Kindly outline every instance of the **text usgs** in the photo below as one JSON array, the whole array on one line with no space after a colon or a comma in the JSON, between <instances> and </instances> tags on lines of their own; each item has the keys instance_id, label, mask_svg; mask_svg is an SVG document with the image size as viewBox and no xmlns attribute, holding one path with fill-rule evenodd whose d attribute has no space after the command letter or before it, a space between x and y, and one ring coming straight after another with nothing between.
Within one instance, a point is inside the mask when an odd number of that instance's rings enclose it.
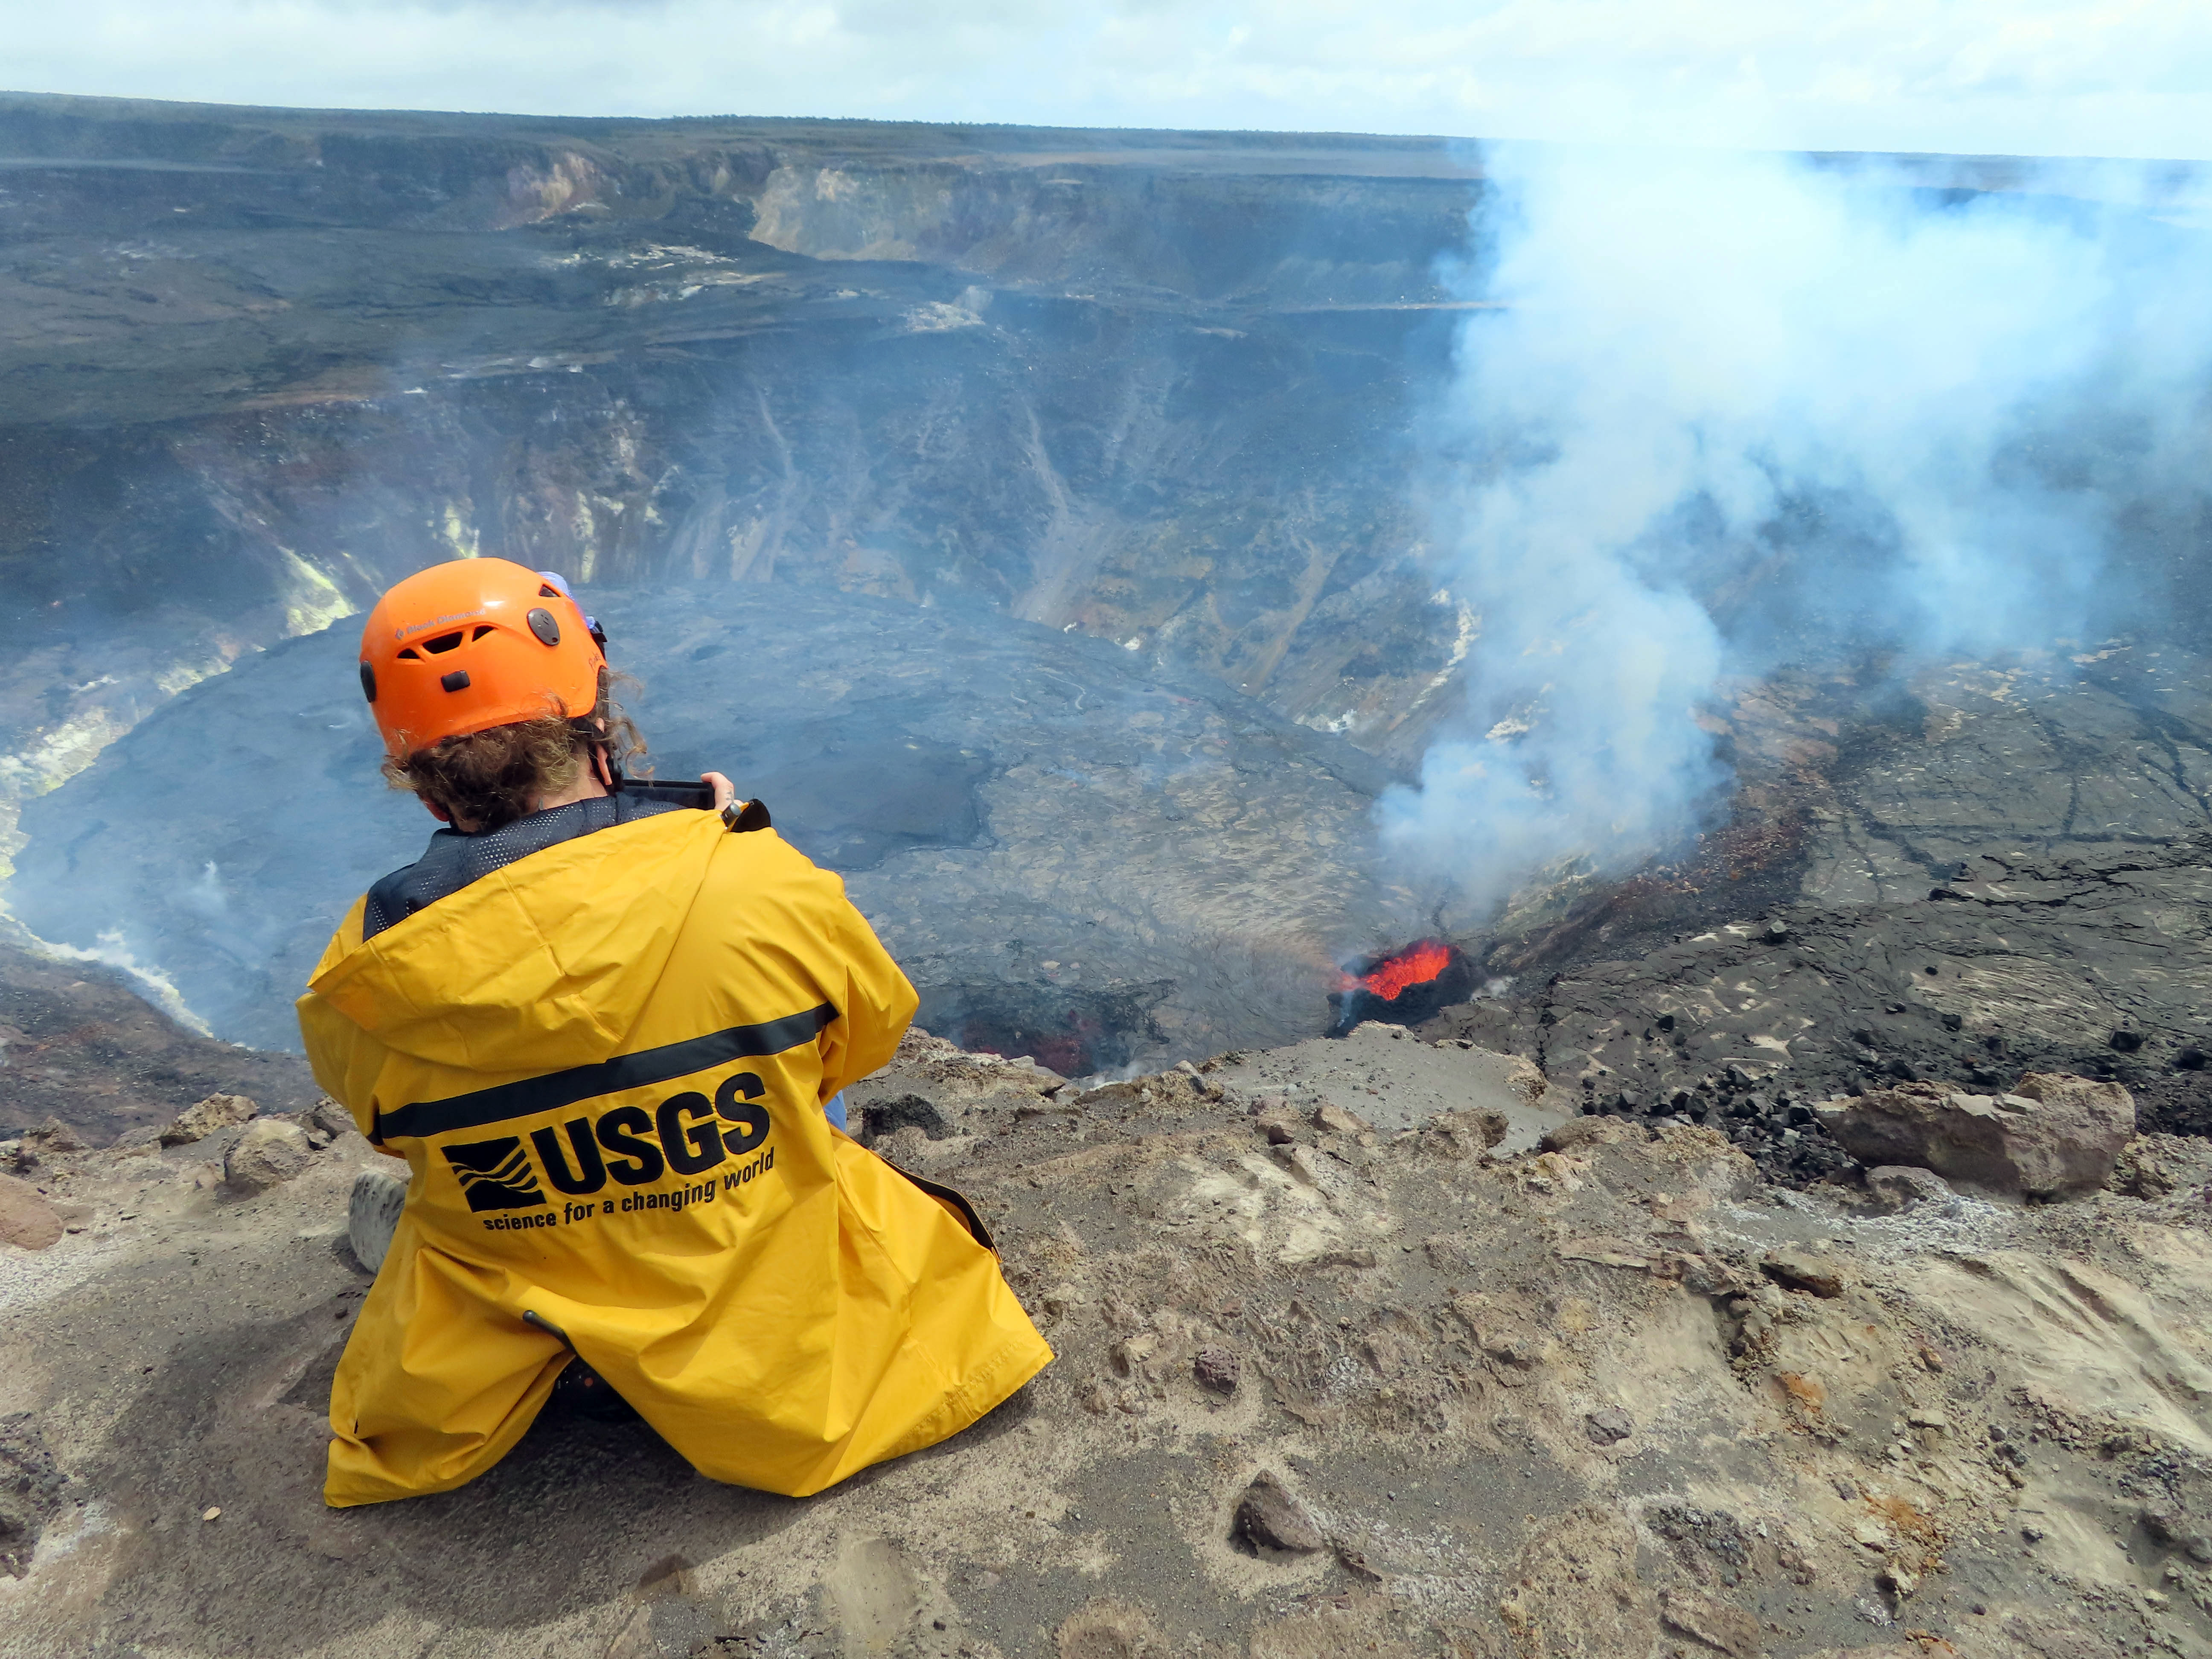
<instances>
[{"instance_id":1,"label":"text usgs","mask_svg":"<svg viewBox=\"0 0 2212 1659\"><path fill-rule=\"evenodd\" d=\"M610 1178L624 1186L642 1186L659 1181L665 1172L694 1176L759 1146L770 1132L769 1115L757 1102L767 1091L761 1078L751 1073L739 1073L720 1082L711 1102L702 1092L685 1091L665 1099L650 1114L641 1105L619 1105L594 1119L580 1118L532 1131L530 1138L550 1186L563 1194L580 1196L599 1192Z\"/></svg>"}]
</instances>

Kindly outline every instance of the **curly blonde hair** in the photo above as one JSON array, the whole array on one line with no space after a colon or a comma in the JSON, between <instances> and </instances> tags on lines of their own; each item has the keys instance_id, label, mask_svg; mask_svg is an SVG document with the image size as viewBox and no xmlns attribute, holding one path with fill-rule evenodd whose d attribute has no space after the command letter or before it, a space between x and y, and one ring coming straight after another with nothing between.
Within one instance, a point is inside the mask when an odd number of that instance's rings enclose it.
<instances>
[{"instance_id":1,"label":"curly blonde hair","mask_svg":"<svg viewBox=\"0 0 2212 1659\"><path fill-rule=\"evenodd\" d=\"M400 759L386 757L380 769L390 787L410 791L443 811L455 826L473 833L490 832L536 810L538 800L573 786L596 747L605 751L611 769L629 767L647 752L647 741L611 694L611 684L617 678L602 667L593 714L573 718L562 716L553 703L547 715L448 738Z\"/></svg>"}]
</instances>

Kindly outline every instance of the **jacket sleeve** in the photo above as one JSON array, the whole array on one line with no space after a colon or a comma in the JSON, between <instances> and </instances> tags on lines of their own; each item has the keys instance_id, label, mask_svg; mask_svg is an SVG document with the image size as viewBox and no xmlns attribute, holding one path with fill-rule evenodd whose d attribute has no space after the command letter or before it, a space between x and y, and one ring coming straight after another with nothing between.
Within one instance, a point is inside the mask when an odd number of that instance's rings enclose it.
<instances>
[{"instance_id":1,"label":"jacket sleeve","mask_svg":"<svg viewBox=\"0 0 2212 1659\"><path fill-rule=\"evenodd\" d=\"M833 965L824 977L840 1015L819 1038L823 1063L819 1097L823 1103L850 1085L874 1073L891 1059L916 1010L919 998L905 975L880 943L869 923L843 895L839 882L837 895L824 921L823 941Z\"/></svg>"},{"instance_id":2,"label":"jacket sleeve","mask_svg":"<svg viewBox=\"0 0 2212 1659\"><path fill-rule=\"evenodd\" d=\"M356 1026L311 988L295 1000L295 1011L307 1056L319 1086L347 1108L364 1137L369 1135L374 1118L374 1091L387 1052L385 1046ZM356 901L332 937L310 978L310 983L360 944L365 900Z\"/></svg>"}]
</instances>

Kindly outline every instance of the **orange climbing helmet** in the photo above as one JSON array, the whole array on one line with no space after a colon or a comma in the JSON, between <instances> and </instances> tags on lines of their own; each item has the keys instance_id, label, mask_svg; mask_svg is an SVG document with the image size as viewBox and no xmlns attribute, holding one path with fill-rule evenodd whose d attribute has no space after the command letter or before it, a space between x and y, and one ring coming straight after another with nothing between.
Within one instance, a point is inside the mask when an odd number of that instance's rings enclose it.
<instances>
[{"instance_id":1,"label":"orange climbing helmet","mask_svg":"<svg viewBox=\"0 0 2212 1659\"><path fill-rule=\"evenodd\" d=\"M452 561L419 572L392 587L370 613L362 637L360 684L390 754L399 761L447 738L556 714L569 719L590 715L597 704L605 636L574 602L562 578L495 557Z\"/></svg>"}]
</instances>

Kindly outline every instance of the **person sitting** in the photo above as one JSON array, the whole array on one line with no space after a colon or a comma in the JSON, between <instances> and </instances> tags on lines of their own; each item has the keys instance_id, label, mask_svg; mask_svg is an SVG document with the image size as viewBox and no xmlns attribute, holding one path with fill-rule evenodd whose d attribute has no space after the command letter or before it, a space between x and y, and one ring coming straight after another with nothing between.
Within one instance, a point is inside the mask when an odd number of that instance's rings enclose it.
<instances>
[{"instance_id":1,"label":"person sitting","mask_svg":"<svg viewBox=\"0 0 2212 1659\"><path fill-rule=\"evenodd\" d=\"M340 1508L453 1489L486 1471L522 1437L568 1368L580 1362L710 1479L799 1497L958 1432L1011 1395L1052 1359L964 1200L898 1172L832 1125L824 1104L890 1060L916 1007L915 993L842 889L738 802L727 779L708 774L717 812L647 799L622 773L641 741L611 697L603 635L555 576L488 557L436 566L398 583L370 613L362 637L360 684L387 749L384 771L444 823L422 859L376 883L346 914L297 1005L313 1073L377 1147L408 1163L406 1196L332 1383L325 1501Z\"/></svg>"}]
</instances>

